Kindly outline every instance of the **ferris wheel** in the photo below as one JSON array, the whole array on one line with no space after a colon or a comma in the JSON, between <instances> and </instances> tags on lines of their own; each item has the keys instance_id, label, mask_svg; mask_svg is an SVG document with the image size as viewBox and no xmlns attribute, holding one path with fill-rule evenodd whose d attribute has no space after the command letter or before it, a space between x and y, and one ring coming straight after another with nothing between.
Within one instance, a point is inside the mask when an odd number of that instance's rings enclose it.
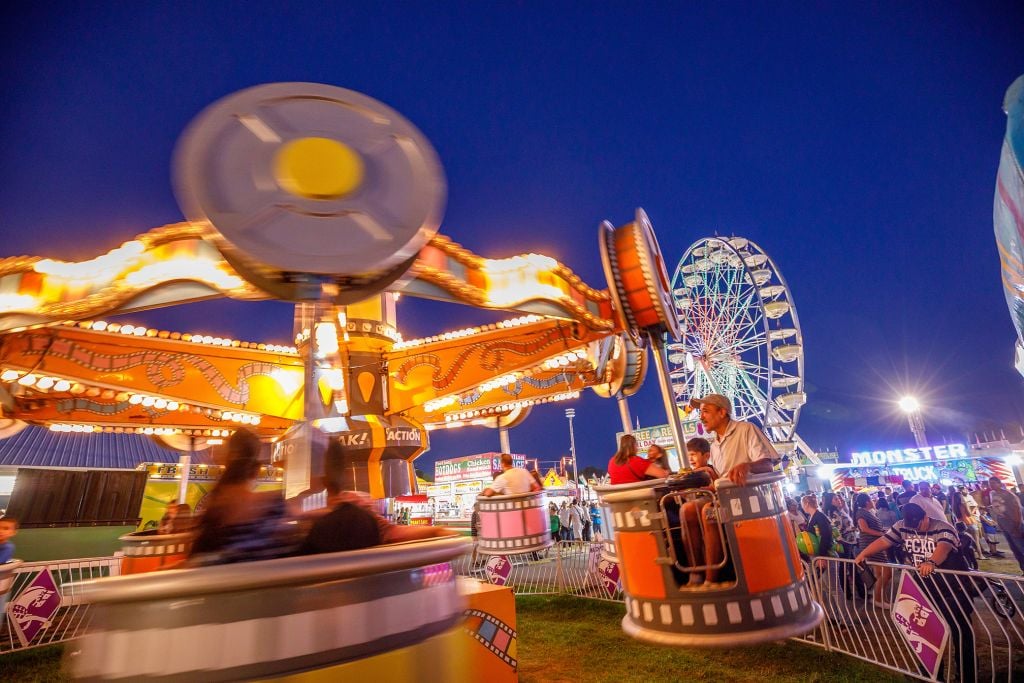
<instances>
[{"instance_id":1,"label":"ferris wheel","mask_svg":"<svg viewBox=\"0 0 1024 683\"><path fill-rule=\"evenodd\" d=\"M713 237L701 239L690 246L677 267L672 281L673 295L683 335L681 342L669 345L670 374L677 402L682 406L693 398L716 392L727 396L732 400L734 418L759 423L781 452L796 449L810 451L795 433L800 411L805 402L802 332L790 289L771 257L755 243L743 237Z\"/></svg>"}]
</instances>

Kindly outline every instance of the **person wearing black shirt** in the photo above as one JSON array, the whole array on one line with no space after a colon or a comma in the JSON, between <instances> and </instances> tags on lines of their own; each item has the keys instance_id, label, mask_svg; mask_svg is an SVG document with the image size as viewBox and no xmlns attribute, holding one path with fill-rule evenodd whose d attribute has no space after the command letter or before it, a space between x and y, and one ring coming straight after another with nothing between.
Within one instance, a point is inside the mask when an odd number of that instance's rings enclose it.
<instances>
[{"instance_id":1,"label":"person wearing black shirt","mask_svg":"<svg viewBox=\"0 0 1024 683\"><path fill-rule=\"evenodd\" d=\"M974 610L972 590L958 574L935 573L936 569L965 569L964 559L960 552L960 540L956 530L948 523L928 517L922 507L913 502L903 507L904 519L893 525L888 532L859 553L854 562L861 564L871 555L897 545L902 546L922 579L919 583L950 628L950 646L954 665L959 665L959 681L975 681L977 668L972 617ZM947 670L946 681L951 678Z\"/></svg>"}]
</instances>

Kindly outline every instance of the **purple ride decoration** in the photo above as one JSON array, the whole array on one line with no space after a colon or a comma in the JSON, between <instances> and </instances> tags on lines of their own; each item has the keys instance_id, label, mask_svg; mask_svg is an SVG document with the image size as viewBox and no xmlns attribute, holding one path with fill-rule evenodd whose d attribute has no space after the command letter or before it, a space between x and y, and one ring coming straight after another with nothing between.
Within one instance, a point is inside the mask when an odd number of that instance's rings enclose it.
<instances>
[{"instance_id":1,"label":"purple ride decoration","mask_svg":"<svg viewBox=\"0 0 1024 683\"><path fill-rule=\"evenodd\" d=\"M912 572L905 571L901 578L891 613L891 618L931 678L935 680L942 661L942 655L949 637L949 627L915 579Z\"/></svg>"},{"instance_id":2,"label":"purple ride decoration","mask_svg":"<svg viewBox=\"0 0 1024 683\"><path fill-rule=\"evenodd\" d=\"M52 624L50 620L60 606L61 600L60 592L48 568L43 570L11 600L6 609L22 647L27 647L39 632L44 630Z\"/></svg>"},{"instance_id":3,"label":"purple ride decoration","mask_svg":"<svg viewBox=\"0 0 1024 683\"><path fill-rule=\"evenodd\" d=\"M492 556L487 562L485 566L485 573L489 582L495 585L504 586L506 583L510 574L512 566L507 557L503 556Z\"/></svg>"}]
</instances>

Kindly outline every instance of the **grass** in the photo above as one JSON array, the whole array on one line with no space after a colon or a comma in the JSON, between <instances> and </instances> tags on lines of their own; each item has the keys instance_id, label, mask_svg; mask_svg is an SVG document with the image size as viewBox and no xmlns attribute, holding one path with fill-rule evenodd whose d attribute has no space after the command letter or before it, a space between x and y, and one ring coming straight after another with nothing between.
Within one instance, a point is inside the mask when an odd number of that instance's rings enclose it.
<instances>
[{"instance_id":1,"label":"grass","mask_svg":"<svg viewBox=\"0 0 1024 683\"><path fill-rule=\"evenodd\" d=\"M48 683L70 681L71 679L61 667L61 659L63 655L63 648L59 645L48 646L0 654L0 681L16 681L20 683Z\"/></svg>"},{"instance_id":2,"label":"grass","mask_svg":"<svg viewBox=\"0 0 1024 683\"><path fill-rule=\"evenodd\" d=\"M750 681L808 683L823 681L840 683L902 681L903 677L843 655L827 653L818 648L787 641L754 647L716 650L660 647L641 643L628 638L619 628L624 606L619 604L561 596L519 596L517 600L519 671L521 683L539 682L648 683L712 680L718 683Z\"/></svg>"}]
</instances>

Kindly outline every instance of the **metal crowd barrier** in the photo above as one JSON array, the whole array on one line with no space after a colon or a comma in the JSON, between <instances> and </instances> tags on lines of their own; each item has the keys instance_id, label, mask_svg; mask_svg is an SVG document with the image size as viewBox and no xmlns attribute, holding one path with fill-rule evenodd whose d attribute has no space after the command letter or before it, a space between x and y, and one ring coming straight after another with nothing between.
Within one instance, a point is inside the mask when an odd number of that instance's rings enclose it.
<instances>
[{"instance_id":1,"label":"metal crowd barrier","mask_svg":"<svg viewBox=\"0 0 1024 683\"><path fill-rule=\"evenodd\" d=\"M826 619L816 630L797 640L867 661L884 668L921 680L992 681L1020 680L1024 673L1024 578L977 571L936 570L929 578L922 578L914 568L886 563L867 563L878 577L886 569L892 576L882 596L882 604L876 604L852 560L836 558L817 558L809 572L813 593L825 611ZM899 591L902 582L913 579L906 592Z\"/></svg>"},{"instance_id":2,"label":"metal crowd barrier","mask_svg":"<svg viewBox=\"0 0 1024 683\"><path fill-rule=\"evenodd\" d=\"M21 563L13 569L13 583L7 597L0 627L0 653L58 643L77 637L87 629L91 620L90 606L83 598L80 582L120 575L121 556L69 560Z\"/></svg>"}]
</instances>

